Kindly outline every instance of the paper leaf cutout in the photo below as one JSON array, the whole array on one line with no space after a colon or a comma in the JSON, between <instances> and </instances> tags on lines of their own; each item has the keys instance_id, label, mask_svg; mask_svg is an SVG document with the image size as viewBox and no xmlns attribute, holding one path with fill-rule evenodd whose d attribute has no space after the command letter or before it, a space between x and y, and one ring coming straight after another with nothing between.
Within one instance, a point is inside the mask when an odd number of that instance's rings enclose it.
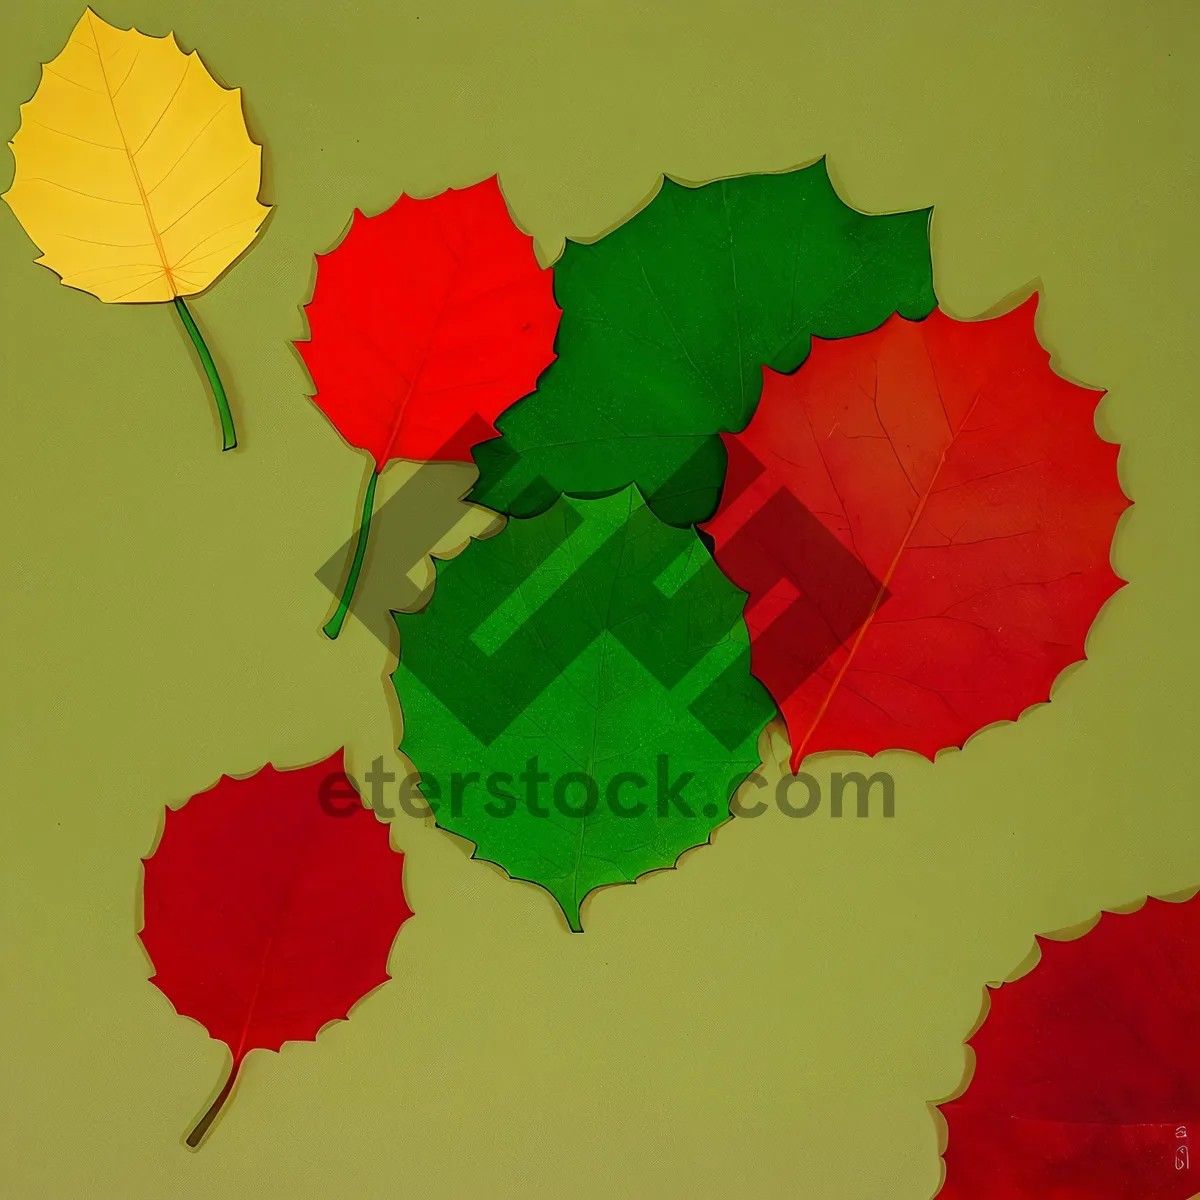
<instances>
[{"instance_id":1,"label":"paper leaf cutout","mask_svg":"<svg viewBox=\"0 0 1200 1200\"><path fill-rule=\"evenodd\" d=\"M970 1042L975 1054L974 1074L964 1094L939 1106L949 1126L945 1184L937 1200L1132 1200L1188 1200L1200 1190L1200 958L1200 903L1151 900L1133 914L1105 913L1091 931L1072 942L1037 938L1042 960L1031 973L990 993L990 1011Z\"/></svg>"},{"instance_id":2,"label":"paper leaf cutout","mask_svg":"<svg viewBox=\"0 0 1200 1200\"><path fill-rule=\"evenodd\" d=\"M197 1146L231 1092L245 1056L254 1049L278 1050L286 1040L314 1040L325 1023L347 1018L350 1007L389 978L386 962L398 929L411 914L402 889L403 855L390 849L388 828L363 808L343 770L343 751L302 770L278 771L269 765L247 779L222 778L215 787L168 813L160 844L145 862L143 943L156 969L152 980L181 1014L195 1020L231 1049L232 1069L222 1091L187 1141Z\"/></svg>"},{"instance_id":3,"label":"paper leaf cutout","mask_svg":"<svg viewBox=\"0 0 1200 1200\"><path fill-rule=\"evenodd\" d=\"M794 770L806 755L827 749L866 753L901 747L930 757L997 720L1013 720L1026 708L1045 699L1062 668L1084 657L1084 637L1101 606L1121 585L1108 560L1117 518L1128 505L1116 477L1117 447L1098 438L1092 418L1101 393L1077 386L1054 374L1033 330L1036 297L994 321L959 322L937 311L919 324L895 316L875 332L844 341L816 342L808 363L791 378L767 371L762 402L745 432L726 436L731 462L721 509L708 525L719 565L751 598L747 610L755 675L766 684L788 722Z\"/></svg>"},{"instance_id":4,"label":"paper leaf cutout","mask_svg":"<svg viewBox=\"0 0 1200 1200\"><path fill-rule=\"evenodd\" d=\"M469 461L471 443L464 435L487 436L495 416L535 387L539 373L551 362L559 312L554 300L552 272L538 265L530 237L515 227L495 176L475 185L419 200L403 194L391 208L369 219L356 209L348 233L334 250L317 257L318 269L313 298L305 308L311 339L295 343L317 388L313 399L350 445L371 452L378 473L391 459Z\"/></svg>"},{"instance_id":5,"label":"paper leaf cutout","mask_svg":"<svg viewBox=\"0 0 1200 1200\"><path fill-rule=\"evenodd\" d=\"M3 196L42 255L37 261L57 273L65 284L112 303L174 302L211 381L221 414L226 450L237 443L215 366L181 298L202 292L249 246L270 209L258 202L262 148L250 141L242 114L240 89L224 89L211 78L195 51L184 56L171 34L158 38L108 25L88 7L61 53L45 66L33 99L21 106L22 122L11 144L17 165L13 185Z\"/></svg>"},{"instance_id":6,"label":"paper leaf cutout","mask_svg":"<svg viewBox=\"0 0 1200 1200\"><path fill-rule=\"evenodd\" d=\"M512 877L538 884L555 896L573 931L581 931L580 905L591 890L673 865L683 852L706 842L714 828L729 818L729 797L758 762L756 738L775 711L763 689L749 674L749 645L741 613L745 597L723 577L694 531L675 529L657 520L633 487L600 500L561 500L537 518L512 520L501 533L437 568L437 588L423 613L395 615L401 638L400 661L393 678L404 715L403 751L414 764L439 826L476 843L475 857L499 864Z\"/></svg>"},{"instance_id":7,"label":"paper leaf cutout","mask_svg":"<svg viewBox=\"0 0 1200 1200\"><path fill-rule=\"evenodd\" d=\"M195 51L184 56L170 34L159 39L108 25L88 8L62 52L46 66L34 98L22 107L22 124L11 145L18 163L14 183L4 197L43 254L39 261L60 275L63 282L112 303L168 301L205 290L250 243L269 210L258 202L261 148L249 140L241 110L241 90L221 88L208 74Z\"/></svg>"},{"instance_id":8,"label":"paper leaf cutout","mask_svg":"<svg viewBox=\"0 0 1200 1200\"><path fill-rule=\"evenodd\" d=\"M558 358L540 381L536 392L499 418L500 437L475 448L481 476L470 499L499 511L527 516L543 511L560 495L605 495L635 481L661 519L684 526L713 515L726 465L717 431L742 429L758 403L762 365L789 372L805 360L813 334L831 338L865 333L897 310L909 317L923 317L934 305L928 236L929 210L874 217L855 212L836 196L823 160L803 170L722 180L694 188L667 179L645 209L590 245L569 241L555 268L555 295L564 312L556 346Z\"/></svg>"},{"instance_id":9,"label":"paper leaf cutout","mask_svg":"<svg viewBox=\"0 0 1200 1200\"><path fill-rule=\"evenodd\" d=\"M369 219L356 209L349 231L335 250L320 256L313 299L305 309L311 340L295 342L317 388L314 400L350 445L370 452L377 476L392 459L468 461L472 444L494 433L494 417L534 388L539 374L551 361L559 313L553 294L552 272L538 265L531 240L512 221L495 176L478 184L423 200L403 195L389 210ZM345 618L363 557L356 553L343 602L325 632L336 637ZM372 477L364 503L358 549L365 551L376 484Z\"/></svg>"}]
</instances>

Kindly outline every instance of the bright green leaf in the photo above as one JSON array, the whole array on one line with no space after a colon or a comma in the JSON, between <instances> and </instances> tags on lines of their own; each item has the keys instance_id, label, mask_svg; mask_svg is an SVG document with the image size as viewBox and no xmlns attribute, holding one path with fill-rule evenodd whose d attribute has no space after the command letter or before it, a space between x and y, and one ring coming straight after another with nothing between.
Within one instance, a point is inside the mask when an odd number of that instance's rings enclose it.
<instances>
[{"instance_id":1,"label":"bright green leaf","mask_svg":"<svg viewBox=\"0 0 1200 1200\"><path fill-rule=\"evenodd\" d=\"M437 583L428 607L418 614L395 614L401 637L400 661L393 678L404 714L403 750L421 774L421 787L441 827L476 843L478 857L501 865L511 876L538 884L555 896L573 930L580 930L580 905L593 888L635 881L644 872L672 866L685 850L705 843L715 827L728 819L731 794L758 762L757 737L775 710L765 690L749 673L749 640L742 614L745 596L722 575L694 531L668 526L657 519L634 487L599 500L562 499L536 518L511 520L502 532L437 567Z\"/></svg>"}]
</instances>

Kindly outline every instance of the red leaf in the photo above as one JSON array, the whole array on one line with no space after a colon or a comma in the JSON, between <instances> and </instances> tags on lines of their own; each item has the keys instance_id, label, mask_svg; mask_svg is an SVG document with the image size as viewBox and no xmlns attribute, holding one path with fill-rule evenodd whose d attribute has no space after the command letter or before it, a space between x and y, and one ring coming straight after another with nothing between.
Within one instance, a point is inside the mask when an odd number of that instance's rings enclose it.
<instances>
[{"instance_id":1,"label":"red leaf","mask_svg":"<svg viewBox=\"0 0 1200 1200\"><path fill-rule=\"evenodd\" d=\"M314 297L306 308L311 340L296 343L317 388L315 401L349 443L374 455L377 473L392 459L470 461L470 445L496 433L492 420L502 411L535 388L538 375L554 360L553 345L560 313L553 297L552 270L538 267L530 239L513 225L495 176L473 186L422 200L403 195L389 210L369 219L356 210L348 234L332 252L320 256Z\"/></svg>"},{"instance_id":2,"label":"red leaf","mask_svg":"<svg viewBox=\"0 0 1200 1200\"><path fill-rule=\"evenodd\" d=\"M1118 447L1099 439L1092 421L1100 393L1070 383L1053 373L1033 330L1036 297L994 321L959 322L936 310L921 323L895 316L871 334L835 341L816 340L808 362L791 377L766 370L761 404L744 432L724 435L731 462L720 509L706 527L715 540L717 562L750 597L747 618L753 645L753 670L775 697L790 729L793 771L807 753L906 748L930 756L1048 697L1052 682L1065 666L1084 657L1084 637L1101 606L1121 585L1108 560L1117 518L1128 505L1115 474Z\"/></svg>"},{"instance_id":3,"label":"red leaf","mask_svg":"<svg viewBox=\"0 0 1200 1200\"><path fill-rule=\"evenodd\" d=\"M1185 1200L1200 1191L1200 999L1200 902L1172 903L1151 899L1136 914L1104 914L1093 931L1069 943L1038 938L1042 962L1028 975L995 991L986 1020L970 1041L976 1057L975 1073L964 1095L939 1107L949 1126L945 1185L938 1200Z\"/></svg>"},{"instance_id":4,"label":"red leaf","mask_svg":"<svg viewBox=\"0 0 1200 1200\"><path fill-rule=\"evenodd\" d=\"M411 914L402 890L403 855L390 849L388 828L359 804L343 771L342 749L328 759L307 768L281 772L269 765L245 780L222 777L215 787L167 814L160 845L145 862L143 943L156 970L153 981L181 1015L193 1018L229 1047L234 1060L228 1082L187 1143L197 1145L230 1093L244 1057L253 1049L278 1050L285 1040L313 1040L326 1022L347 1018L351 1005L388 979L387 958L398 929Z\"/></svg>"}]
</instances>

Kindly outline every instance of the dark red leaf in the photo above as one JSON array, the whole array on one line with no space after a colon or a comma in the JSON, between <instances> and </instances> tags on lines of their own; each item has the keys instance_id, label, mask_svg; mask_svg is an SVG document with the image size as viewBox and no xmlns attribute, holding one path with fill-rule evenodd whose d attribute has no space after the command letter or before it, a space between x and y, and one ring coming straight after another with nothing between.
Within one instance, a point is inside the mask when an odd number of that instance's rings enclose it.
<instances>
[{"instance_id":1,"label":"dark red leaf","mask_svg":"<svg viewBox=\"0 0 1200 1200\"><path fill-rule=\"evenodd\" d=\"M970 1041L976 1060L973 1076L963 1096L939 1106L949 1128L945 1183L938 1200L1186 1200L1200 1191L1200 949L1200 901L1173 903L1152 899L1133 915L1104 914L1095 929L1072 942L1038 939L1042 959L1031 973L992 992L989 1013Z\"/></svg>"},{"instance_id":2,"label":"dark red leaf","mask_svg":"<svg viewBox=\"0 0 1200 1200\"><path fill-rule=\"evenodd\" d=\"M560 312L554 300L552 271L538 267L531 240L513 224L495 176L473 186L422 200L403 195L389 210L369 219L356 209L349 232L335 250L319 256L315 296L306 308L311 340L296 343L316 386L315 401L349 443L374 455L377 473L392 459L469 461L471 444L494 433L493 418L535 387L538 376L551 361Z\"/></svg>"},{"instance_id":3,"label":"dark red leaf","mask_svg":"<svg viewBox=\"0 0 1200 1200\"><path fill-rule=\"evenodd\" d=\"M994 321L959 322L936 310L921 323L895 316L870 334L834 341L815 340L808 362L791 377L766 371L761 404L744 432L724 435L731 462L720 509L705 528L714 538L718 564L748 595L754 672L770 690L788 723L795 769L805 755L827 749L865 752L904 747L931 757L984 727L1046 699L1061 669L1083 657L1085 635L1102 604L1122 585L1108 561L1116 520L1128 504L1115 473L1118 448L1098 438L1092 421L1100 392L1079 387L1054 374L1033 330L1036 297Z\"/></svg>"},{"instance_id":4,"label":"dark red leaf","mask_svg":"<svg viewBox=\"0 0 1200 1200\"><path fill-rule=\"evenodd\" d=\"M411 914L402 889L403 855L390 849L388 828L360 805L344 772L342 749L325 761L303 769L281 772L269 765L245 780L222 777L216 786L168 814L159 846L145 862L143 943L156 969L153 981L181 1015L195 1019L232 1051L232 1070L224 1090L188 1141L197 1145L230 1092L244 1057L253 1049L278 1050L285 1040L313 1040L325 1023L346 1018L352 1005L388 978L387 959L398 929Z\"/></svg>"}]
</instances>

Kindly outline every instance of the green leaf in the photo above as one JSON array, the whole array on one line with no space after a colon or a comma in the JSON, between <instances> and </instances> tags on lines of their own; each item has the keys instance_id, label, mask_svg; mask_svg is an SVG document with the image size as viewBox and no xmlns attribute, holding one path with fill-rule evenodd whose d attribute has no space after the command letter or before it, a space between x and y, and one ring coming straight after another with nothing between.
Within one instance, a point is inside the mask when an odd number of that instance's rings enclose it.
<instances>
[{"instance_id":1,"label":"green leaf","mask_svg":"<svg viewBox=\"0 0 1200 1200\"><path fill-rule=\"evenodd\" d=\"M742 613L746 596L724 577L695 533L659 522L633 486L599 500L561 499L536 518L511 520L502 532L438 567L432 600L421 614L395 614L401 637L400 662L392 678L404 713L403 750L421 775L421 789L440 826L477 844L476 855L550 891L577 932L582 901L596 887L634 881L645 872L672 866L683 852L707 841L713 829L729 818L729 798L758 762L757 736L776 711L763 686L750 675L749 640Z\"/></svg>"},{"instance_id":2,"label":"green leaf","mask_svg":"<svg viewBox=\"0 0 1200 1200\"><path fill-rule=\"evenodd\" d=\"M762 366L790 374L806 359L811 337L836 338L866 333L897 311L910 320L925 317L934 307L927 210L869 217L846 206L835 193L823 161L788 173L737 177L692 188L667 179L651 202L631 219L592 244L569 242L555 269L555 297L563 311L556 343L557 359L541 377L537 391L511 408L495 423L502 435L475 448L480 477L470 499L503 512L528 517L544 510L561 494L597 497L635 481L659 517L677 526L701 522L714 513L725 471L725 452L717 431L741 431L752 416L760 394Z\"/></svg>"}]
</instances>

